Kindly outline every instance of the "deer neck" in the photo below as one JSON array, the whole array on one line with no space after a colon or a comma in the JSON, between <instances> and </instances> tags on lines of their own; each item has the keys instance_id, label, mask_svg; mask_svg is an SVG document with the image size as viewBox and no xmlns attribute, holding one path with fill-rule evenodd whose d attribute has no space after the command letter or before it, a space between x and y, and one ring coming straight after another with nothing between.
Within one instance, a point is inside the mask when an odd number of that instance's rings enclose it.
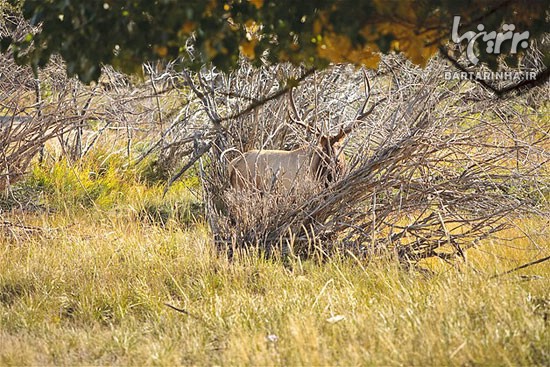
<instances>
[{"instance_id":1,"label":"deer neck","mask_svg":"<svg viewBox=\"0 0 550 367\"><path fill-rule=\"evenodd\" d=\"M321 147L318 146L313 149L313 154L310 160L310 166L311 174L317 179L322 179L325 175L328 169L329 169L327 160L328 158L326 154Z\"/></svg>"},{"instance_id":2,"label":"deer neck","mask_svg":"<svg viewBox=\"0 0 550 367\"><path fill-rule=\"evenodd\" d=\"M292 151L292 153L296 153L297 156L305 157L306 161L305 163L309 160L309 171L312 177L319 178L323 176L326 172L328 168L327 157L321 146L316 146L306 145Z\"/></svg>"}]
</instances>

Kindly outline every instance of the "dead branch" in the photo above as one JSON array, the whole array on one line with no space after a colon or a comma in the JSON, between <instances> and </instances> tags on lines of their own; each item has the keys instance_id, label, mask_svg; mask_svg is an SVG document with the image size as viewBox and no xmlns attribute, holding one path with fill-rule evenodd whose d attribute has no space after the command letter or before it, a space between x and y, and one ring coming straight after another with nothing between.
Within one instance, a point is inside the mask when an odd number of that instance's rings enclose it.
<instances>
[{"instance_id":1,"label":"dead branch","mask_svg":"<svg viewBox=\"0 0 550 367\"><path fill-rule=\"evenodd\" d=\"M498 274L491 276L490 279L492 279L500 277L509 274L518 270L524 269L531 266L550 260L550 256L546 256L548 257L541 258L522 265Z\"/></svg>"}]
</instances>

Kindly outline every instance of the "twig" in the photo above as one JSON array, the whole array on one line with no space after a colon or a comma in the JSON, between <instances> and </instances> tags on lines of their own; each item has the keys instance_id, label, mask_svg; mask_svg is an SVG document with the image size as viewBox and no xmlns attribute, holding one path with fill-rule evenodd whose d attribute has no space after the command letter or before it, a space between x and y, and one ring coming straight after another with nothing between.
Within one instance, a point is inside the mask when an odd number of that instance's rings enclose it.
<instances>
[{"instance_id":1,"label":"twig","mask_svg":"<svg viewBox=\"0 0 550 367\"><path fill-rule=\"evenodd\" d=\"M260 100L258 100L250 104L244 109L228 116L219 119L218 122L222 122L228 120L233 120L245 115L258 107L263 105L270 101L275 99L289 92L292 88L298 84L310 75L314 73L316 69L311 68L306 71L303 75L296 79L295 83L290 84L266 97Z\"/></svg>"},{"instance_id":2,"label":"twig","mask_svg":"<svg viewBox=\"0 0 550 367\"><path fill-rule=\"evenodd\" d=\"M164 305L176 311L184 314L190 316L194 316L186 310L181 308L178 308L168 303L164 303Z\"/></svg>"},{"instance_id":3,"label":"twig","mask_svg":"<svg viewBox=\"0 0 550 367\"><path fill-rule=\"evenodd\" d=\"M32 226L17 224L7 221L2 221L1 223L0 221L0 225L6 227L14 227L22 229L26 231L42 231L46 230L44 228ZM47 229L50 230L52 229Z\"/></svg>"},{"instance_id":4,"label":"twig","mask_svg":"<svg viewBox=\"0 0 550 367\"><path fill-rule=\"evenodd\" d=\"M172 184L178 179L197 161L207 152L208 152L213 145L213 142L208 142L195 152L195 153L190 159L186 165L175 175L171 177L168 183L167 183L163 192L163 196L165 196Z\"/></svg>"},{"instance_id":5,"label":"twig","mask_svg":"<svg viewBox=\"0 0 550 367\"><path fill-rule=\"evenodd\" d=\"M547 256L547 257L536 260L522 265L504 272L502 273L491 276L489 279L492 279L500 277L511 273L528 267L534 265L550 260L550 256Z\"/></svg>"},{"instance_id":6,"label":"twig","mask_svg":"<svg viewBox=\"0 0 550 367\"><path fill-rule=\"evenodd\" d=\"M203 318L196 315L182 308L179 308L172 305L166 302L165 301L164 305L175 311L191 317L200 322L207 328L211 330L215 329L207 323Z\"/></svg>"}]
</instances>

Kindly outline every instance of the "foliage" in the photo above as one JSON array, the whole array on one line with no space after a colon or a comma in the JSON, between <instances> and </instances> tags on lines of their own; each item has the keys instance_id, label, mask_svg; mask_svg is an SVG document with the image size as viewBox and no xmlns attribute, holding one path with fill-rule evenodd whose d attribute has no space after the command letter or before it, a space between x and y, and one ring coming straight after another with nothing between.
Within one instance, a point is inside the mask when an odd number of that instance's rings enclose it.
<instances>
[{"instance_id":1,"label":"foliage","mask_svg":"<svg viewBox=\"0 0 550 367\"><path fill-rule=\"evenodd\" d=\"M23 15L34 25L41 27L19 39L2 38L2 47L5 51L11 44L18 62L43 67L54 53L59 53L66 62L69 75L78 75L81 80L87 82L99 78L102 64L111 64L130 72L139 71L144 60L169 59L184 56L188 65L198 68L210 61L222 70L229 70L237 64L241 53L258 65L264 60L275 62L287 61L321 68L330 63L349 62L375 68L379 60L378 50L385 54L391 51L403 52L414 63L424 65L440 46L448 43L454 15L461 15L462 32L473 29L481 23L489 30L500 30L502 23L512 22L518 30L529 30L531 40L539 40L547 29L548 1L507 0L473 1L434 0L416 1L345 0L337 1L322 0L299 2L294 1L234 0L184 1L170 0L155 1L143 0L126 1L118 0L93 1L81 0L25 0L23 6ZM494 69L498 64L498 56L481 49L480 58ZM508 56L506 63L517 64L520 59L517 54Z\"/></svg>"}]
</instances>

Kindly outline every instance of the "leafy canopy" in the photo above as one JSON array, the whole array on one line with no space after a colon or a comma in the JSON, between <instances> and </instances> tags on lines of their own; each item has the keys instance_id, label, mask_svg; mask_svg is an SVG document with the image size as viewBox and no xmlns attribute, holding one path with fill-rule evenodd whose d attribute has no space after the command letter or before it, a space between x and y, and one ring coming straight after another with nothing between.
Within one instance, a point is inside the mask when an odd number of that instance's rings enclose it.
<instances>
[{"instance_id":1,"label":"leafy canopy","mask_svg":"<svg viewBox=\"0 0 550 367\"><path fill-rule=\"evenodd\" d=\"M461 15L461 34L483 23L486 30L500 31L503 23L514 23L516 30L530 31L530 41L542 37L548 28L547 20L550 3L546 0L461 0L344 0L334 1L322 0L300 1L278 0L155 0L105 0L101 1L79 0L9 0L13 3L22 3L23 16L34 25L40 26L36 33L31 33L20 39L3 38L1 43L4 52L11 47L17 62L38 67L44 66L52 54L59 53L66 62L68 75L78 75L81 80L87 82L99 78L101 64L110 64L127 72L137 72L145 60L172 59L183 56L189 67L198 68L208 62L224 70L229 70L237 64L240 54L258 64L265 60L272 62L289 62L321 68L331 63L348 62L374 68L379 62L378 52L386 53L392 51L402 52L414 63L422 65L441 47L449 44L454 15ZM499 65L499 55L486 52L485 47L478 47L479 58L494 69ZM506 54L509 43L503 44L502 54L508 56L506 63L517 64L519 54Z\"/></svg>"}]
</instances>

